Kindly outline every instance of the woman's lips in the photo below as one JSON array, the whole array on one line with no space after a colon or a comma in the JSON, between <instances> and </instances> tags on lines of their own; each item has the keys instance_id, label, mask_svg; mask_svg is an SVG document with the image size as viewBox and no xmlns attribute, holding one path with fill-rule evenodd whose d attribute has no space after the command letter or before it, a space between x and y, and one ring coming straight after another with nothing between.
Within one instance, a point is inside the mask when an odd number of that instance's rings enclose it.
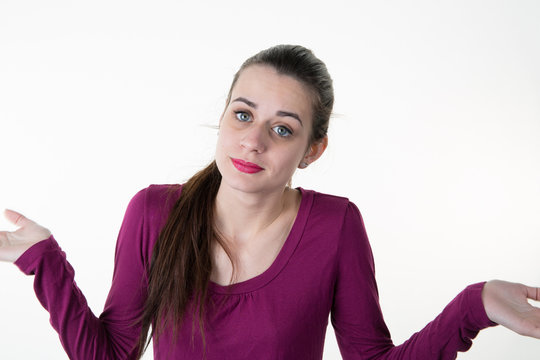
<instances>
[{"instance_id":1,"label":"woman's lips","mask_svg":"<svg viewBox=\"0 0 540 360\"><path fill-rule=\"evenodd\" d=\"M240 171L246 173L252 174L264 170L264 169L256 164L244 161L240 159L231 158L233 165Z\"/></svg>"}]
</instances>

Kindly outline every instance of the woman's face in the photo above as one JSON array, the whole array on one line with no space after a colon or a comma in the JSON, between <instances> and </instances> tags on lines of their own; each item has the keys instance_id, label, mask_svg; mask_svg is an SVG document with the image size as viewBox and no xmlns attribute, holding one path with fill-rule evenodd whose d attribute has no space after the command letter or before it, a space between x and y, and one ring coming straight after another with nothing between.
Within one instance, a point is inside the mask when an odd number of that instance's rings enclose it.
<instances>
[{"instance_id":1,"label":"woman's face","mask_svg":"<svg viewBox=\"0 0 540 360\"><path fill-rule=\"evenodd\" d=\"M216 162L223 179L222 184L241 191L250 193L282 190L306 155L312 126L312 110L310 94L303 84L290 76L278 74L271 66L253 65L242 70L231 93L230 101L221 117L216 153Z\"/></svg>"}]
</instances>

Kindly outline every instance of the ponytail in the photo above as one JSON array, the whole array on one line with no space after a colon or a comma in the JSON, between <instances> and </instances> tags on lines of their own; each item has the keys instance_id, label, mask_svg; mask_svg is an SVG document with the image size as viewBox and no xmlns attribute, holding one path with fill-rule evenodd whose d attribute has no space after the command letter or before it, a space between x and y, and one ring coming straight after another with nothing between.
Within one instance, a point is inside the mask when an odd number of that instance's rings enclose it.
<instances>
[{"instance_id":1,"label":"ponytail","mask_svg":"<svg viewBox=\"0 0 540 360\"><path fill-rule=\"evenodd\" d=\"M197 173L183 185L180 197L173 207L165 225L161 231L153 250L148 279L148 295L141 318L142 330L138 346L138 358L145 352L153 336L156 343L164 331L172 326L174 341L191 300L198 304L199 322L203 345L205 347L204 325L205 305L212 267L211 251L213 239L217 240L231 259L230 252L214 228L214 208L216 196L221 182L221 175L214 160L210 165ZM195 326L195 317L193 317L192 330ZM152 324L152 329L149 338L148 334ZM192 342L195 336L192 331Z\"/></svg>"}]
</instances>

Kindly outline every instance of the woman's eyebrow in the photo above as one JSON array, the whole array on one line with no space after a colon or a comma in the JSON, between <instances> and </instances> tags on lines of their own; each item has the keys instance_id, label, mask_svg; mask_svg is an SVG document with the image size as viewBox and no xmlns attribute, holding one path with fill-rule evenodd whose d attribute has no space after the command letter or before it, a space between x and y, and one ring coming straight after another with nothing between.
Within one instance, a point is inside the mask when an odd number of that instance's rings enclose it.
<instances>
[{"instance_id":1,"label":"woman's eyebrow","mask_svg":"<svg viewBox=\"0 0 540 360\"><path fill-rule=\"evenodd\" d=\"M232 101L234 102L238 101L246 103L249 106L255 109L257 108L257 104L254 103L250 101L243 97L239 97Z\"/></svg>"},{"instance_id":2,"label":"woman's eyebrow","mask_svg":"<svg viewBox=\"0 0 540 360\"><path fill-rule=\"evenodd\" d=\"M299 121L300 124L303 128L303 124L299 116L295 113L284 111L281 110L276 112L276 115L281 116L289 116L294 118Z\"/></svg>"},{"instance_id":3,"label":"woman's eyebrow","mask_svg":"<svg viewBox=\"0 0 540 360\"><path fill-rule=\"evenodd\" d=\"M292 117L299 121L301 126L303 127L303 124L298 114L286 111L280 110L276 112L277 117L278 116L283 116L281 117L287 116ZM256 104L249 100L243 97L238 97L231 102L238 102L236 101L242 102L255 109L257 108L257 104Z\"/></svg>"}]
</instances>

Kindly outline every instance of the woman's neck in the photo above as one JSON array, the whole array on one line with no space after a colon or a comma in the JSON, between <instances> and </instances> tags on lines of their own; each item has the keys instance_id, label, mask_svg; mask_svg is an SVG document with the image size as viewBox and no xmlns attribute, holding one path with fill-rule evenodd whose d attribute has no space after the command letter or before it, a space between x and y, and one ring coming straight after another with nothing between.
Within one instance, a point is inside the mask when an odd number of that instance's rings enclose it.
<instances>
[{"instance_id":1,"label":"woman's neck","mask_svg":"<svg viewBox=\"0 0 540 360\"><path fill-rule=\"evenodd\" d=\"M232 246L244 247L249 245L249 241L254 238L278 220L291 206L295 206L298 199L296 191L289 188L284 188L277 191L263 194L257 193L247 193L228 187L222 183L216 196L215 217L216 226L218 230Z\"/></svg>"}]
</instances>

